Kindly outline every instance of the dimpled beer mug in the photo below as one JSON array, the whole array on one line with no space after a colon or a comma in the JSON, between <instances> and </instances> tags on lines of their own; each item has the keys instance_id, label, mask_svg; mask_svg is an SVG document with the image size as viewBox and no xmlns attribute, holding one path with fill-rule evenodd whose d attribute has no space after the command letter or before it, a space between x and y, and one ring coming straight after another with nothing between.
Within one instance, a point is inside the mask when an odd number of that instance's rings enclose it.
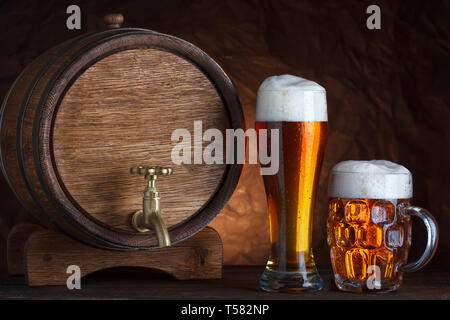
<instances>
[{"instance_id":1,"label":"dimpled beer mug","mask_svg":"<svg viewBox=\"0 0 450 320\"><path fill-rule=\"evenodd\" d=\"M327 238L336 285L340 290L355 292L388 292L398 289L402 281L402 272L407 271L415 271L421 269L430 261L436 250L438 242L438 229L436 221L427 210L411 206L412 191L412 176L407 168L385 160L374 160L372 161L346 161L336 164L330 173L329 190L329 215L327 223L328 236ZM423 255L416 261L408 264L407 259L411 243L411 216L416 216L424 222L428 233L428 241Z\"/></svg>"},{"instance_id":2,"label":"dimpled beer mug","mask_svg":"<svg viewBox=\"0 0 450 320\"><path fill-rule=\"evenodd\" d=\"M290 75L268 77L262 84L258 91L256 115L256 126L259 141L268 139L266 151L260 142L260 163L263 169L262 154L278 155L279 165L277 172L266 174L262 173L267 197L270 227L271 253L265 270L260 280L260 285L263 290L273 292L300 292L321 290L323 283L316 269L311 246L313 215L317 187L323 158L327 135L327 110L325 89L314 82Z\"/></svg>"}]
</instances>

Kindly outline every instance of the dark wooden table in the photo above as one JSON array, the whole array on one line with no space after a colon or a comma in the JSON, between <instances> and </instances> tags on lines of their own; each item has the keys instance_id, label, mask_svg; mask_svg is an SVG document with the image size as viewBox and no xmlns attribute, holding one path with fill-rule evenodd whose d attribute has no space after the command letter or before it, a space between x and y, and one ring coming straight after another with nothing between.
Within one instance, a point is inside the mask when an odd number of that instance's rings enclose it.
<instances>
[{"instance_id":1,"label":"dark wooden table","mask_svg":"<svg viewBox=\"0 0 450 320\"><path fill-rule=\"evenodd\" d=\"M65 286L41 287L29 287L25 285L23 277L3 277L0 281L0 299L209 299L231 300L248 299L264 300L269 299L284 299L288 300L305 299L406 299L431 299L446 300L450 299L450 271L434 270L427 269L416 273L405 274L403 286L397 292L385 294L357 294L340 292L333 286L331 270L327 268L318 268L325 282L325 288L320 292L304 294L281 294L267 293L260 290L258 286L258 279L264 267L246 266L224 266L223 280L193 281L178 281L164 275L134 270L130 273L108 271L90 275L81 280L81 290L68 290Z\"/></svg>"}]
</instances>

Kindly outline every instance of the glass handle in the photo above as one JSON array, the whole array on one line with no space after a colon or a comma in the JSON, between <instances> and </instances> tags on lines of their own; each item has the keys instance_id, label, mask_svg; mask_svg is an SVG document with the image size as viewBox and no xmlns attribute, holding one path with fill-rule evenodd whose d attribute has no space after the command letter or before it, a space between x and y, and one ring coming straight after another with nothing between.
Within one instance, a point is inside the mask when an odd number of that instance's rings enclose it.
<instances>
[{"instance_id":1,"label":"glass handle","mask_svg":"<svg viewBox=\"0 0 450 320\"><path fill-rule=\"evenodd\" d=\"M429 263L436 251L439 239L439 233L437 223L435 219L430 212L422 208L411 206L405 209L405 212L407 215L419 217L423 221L425 225L427 230L428 236L426 247L423 254L417 261L401 266L402 271L413 272L422 269L425 265Z\"/></svg>"}]
</instances>

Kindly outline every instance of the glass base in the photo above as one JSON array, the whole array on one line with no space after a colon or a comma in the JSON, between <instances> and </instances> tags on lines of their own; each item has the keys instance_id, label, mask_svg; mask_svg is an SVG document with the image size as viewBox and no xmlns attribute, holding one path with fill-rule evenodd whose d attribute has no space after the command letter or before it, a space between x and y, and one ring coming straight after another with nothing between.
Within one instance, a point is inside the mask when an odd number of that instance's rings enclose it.
<instances>
[{"instance_id":1,"label":"glass base","mask_svg":"<svg viewBox=\"0 0 450 320\"><path fill-rule=\"evenodd\" d=\"M286 272L274 271L266 268L259 282L261 289L268 292L280 292L293 293L312 292L321 290L323 287L323 282L317 270L315 269L311 272Z\"/></svg>"},{"instance_id":2,"label":"glass base","mask_svg":"<svg viewBox=\"0 0 450 320\"><path fill-rule=\"evenodd\" d=\"M381 294L395 291L401 286L401 281L389 282L382 282L379 288L375 287L371 288L368 287L366 281L358 282L346 281L342 281L339 276L335 276L335 283L338 288L343 291L357 293L362 293Z\"/></svg>"}]
</instances>

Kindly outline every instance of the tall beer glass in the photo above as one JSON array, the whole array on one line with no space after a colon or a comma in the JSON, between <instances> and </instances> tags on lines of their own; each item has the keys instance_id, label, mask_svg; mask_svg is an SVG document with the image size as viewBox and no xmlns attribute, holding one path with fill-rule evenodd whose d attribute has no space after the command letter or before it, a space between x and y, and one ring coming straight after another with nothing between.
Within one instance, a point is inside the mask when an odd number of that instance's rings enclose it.
<instances>
[{"instance_id":1,"label":"tall beer glass","mask_svg":"<svg viewBox=\"0 0 450 320\"><path fill-rule=\"evenodd\" d=\"M263 175L269 213L271 252L265 271L260 280L260 287L266 291L298 292L319 290L324 286L316 268L311 247L312 237L313 214L316 194L327 137L327 113L325 89L312 81L289 75L268 77L262 84L258 91L256 117L256 125L259 141L268 137L267 150L260 150L263 144L259 143L260 151L260 162L263 168L261 153L272 154L279 154L279 169L277 173ZM278 141L274 144L274 128L278 133Z\"/></svg>"},{"instance_id":2,"label":"tall beer glass","mask_svg":"<svg viewBox=\"0 0 450 320\"><path fill-rule=\"evenodd\" d=\"M347 161L341 162L334 166L330 174L329 193L329 215L327 223L328 235L328 241L336 285L340 290L355 292L382 292L395 291L401 284L403 271L417 271L429 262L437 248L438 240L438 229L437 224L433 217L427 210L411 206L412 191L412 176L408 169L400 165L384 160L373 160L371 161ZM407 263L408 254L411 243L411 216L416 216L423 220L428 232L428 241L424 252L420 259L412 263Z\"/></svg>"}]
</instances>

